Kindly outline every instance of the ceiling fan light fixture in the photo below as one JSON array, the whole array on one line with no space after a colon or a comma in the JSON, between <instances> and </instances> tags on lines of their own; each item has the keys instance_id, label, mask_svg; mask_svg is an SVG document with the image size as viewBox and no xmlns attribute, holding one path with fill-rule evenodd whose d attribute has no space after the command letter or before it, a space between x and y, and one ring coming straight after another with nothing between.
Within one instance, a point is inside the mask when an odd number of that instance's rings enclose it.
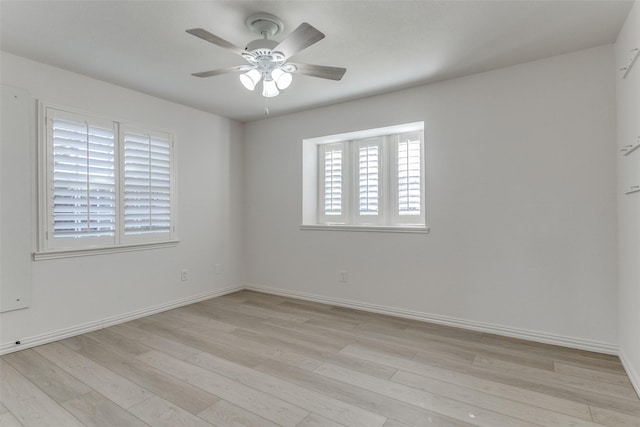
<instances>
[{"instance_id":1,"label":"ceiling fan light fixture","mask_svg":"<svg viewBox=\"0 0 640 427\"><path fill-rule=\"evenodd\" d=\"M274 80L264 80L263 83L263 90L262 95L265 97L274 97L278 95L280 93Z\"/></svg>"},{"instance_id":2,"label":"ceiling fan light fixture","mask_svg":"<svg viewBox=\"0 0 640 427\"><path fill-rule=\"evenodd\" d=\"M279 68L275 68L271 73L271 75L277 86L281 90L288 88L292 81L292 76L290 73L286 72Z\"/></svg>"},{"instance_id":3,"label":"ceiling fan light fixture","mask_svg":"<svg viewBox=\"0 0 640 427\"><path fill-rule=\"evenodd\" d=\"M247 90L253 91L261 78L261 73L256 69L252 69L247 72L239 75L239 77L242 84Z\"/></svg>"}]
</instances>

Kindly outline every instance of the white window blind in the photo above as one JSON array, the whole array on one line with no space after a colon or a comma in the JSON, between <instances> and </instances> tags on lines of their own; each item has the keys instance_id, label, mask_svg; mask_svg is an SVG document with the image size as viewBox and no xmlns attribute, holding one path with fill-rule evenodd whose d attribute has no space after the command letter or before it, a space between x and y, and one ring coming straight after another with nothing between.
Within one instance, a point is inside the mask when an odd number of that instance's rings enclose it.
<instances>
[{"instance_id":1,"label":"white window blind","mask_svg":"<svg viewBox=\"0 0 640 427\"><path fill-rule=\"evenodd\" d=\"M422 188L421 169L422 160L421 151L421 141L420 134L414 132L399 135L397 145L397 165L398 177L397 182L398 202L398 215L421 215Z\"/></svg>"},{"instance_id":2,"label":"white window blind","mask_svg":"<svg viewBox=\"0 0 640 427\"><path fill-rule=\"evenodd\" d=\"M352 139L335 142L336 137L326 137L332 141L317 144L318 161L318 205L320 209L317 219L319 225L348 225L382 227L407 227L416 228L425 226L424 191L424 148L422 122L406 126L398 125L389 133L382 133L387 129L381 128L381 132L358 139ZM366 132L355 132L358 136Z\"/></svg>"},{"instance_id":3,"label":"white window blind","mask_svg":"<svg viewBox=\"0 0 640 427\"><path fill-rule=\"evenodd\" d=\"M358 146L358 214L361 216L376 216L379 214L380 180L380 171L381 147L380 140L377 138L372 140L359 141Z\"/></svg>"},{"instance_id":4,"label":"white window blind","mask_svg":"<svg viewBox=\"0 0 640 427\"><path fill-rule=\"evenodd\" d=\"M168 134L155 134L123 130L124 185L124 235L129 235L153 233L169 233L171 225L171 140Z\"/></svg>"},{"instance_id":5,"label":"white window blind","mask_svg":"<svg viewBox=\"0 0 640 427\"><path fill-rule=\"evenodd\" d=\"M174 211L173 136L169 133L133 127L110 120L39 103L42 131L40 164L42 168L39 205L40 221L39 252L81 251L87 249L94 251L103 248L171 242L175 237Z\"/></svg>"},{"instance_id":6,"label":"white window blind","mask_svg":"<svg viewBox=\"0 0 640 427\"><path fill-rule=\"evenodd\" d=\"M50 228L53 239L114 236L116 220L115 146L114 127L100 126L84 121L53 116L50 120L51 127L50 168L49 214Z\"/></svg>"},{"instance_id":7,"label":"white window blind","mask_svg":"<svg viewBox=\"0 0 640 427\"><path fill-rule=\"evenodd\" d=\"M325 216L341 216L343 212L343 200L342 196L343 182L343 166L344 148L342 144L332 145L324 146L324 155L322 156L324 176L323 185L324 194L323 203L323 212Z\"/></svg>"}]
</instances>

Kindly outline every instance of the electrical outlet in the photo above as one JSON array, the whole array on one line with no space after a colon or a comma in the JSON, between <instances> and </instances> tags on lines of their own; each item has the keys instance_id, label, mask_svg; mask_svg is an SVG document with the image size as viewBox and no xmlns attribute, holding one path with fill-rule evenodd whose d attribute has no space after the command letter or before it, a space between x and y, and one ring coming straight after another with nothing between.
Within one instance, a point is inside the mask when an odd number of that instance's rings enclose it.
<instances>
[{"instance_id":1,"label":"electrical outlet","mask_svg":"<svg viewBox=\"0 0 640 427\"><path fill-rule=\"evenodd\" d=\"M182 270L181 271L181 281L187 281L188 279L188 270L184 269Z\"/></svg>"},{"instance_id":2,"label":"electrical outlet","mask_svg":"<svg viewBox=\"0 0 640 427\"><path fill-rule=\"evenodd\" d=\"M339 272L339 281L342 283L347 283L348 281L348 272L345 270L343 270Z\"/></svg>"}]
</instances>

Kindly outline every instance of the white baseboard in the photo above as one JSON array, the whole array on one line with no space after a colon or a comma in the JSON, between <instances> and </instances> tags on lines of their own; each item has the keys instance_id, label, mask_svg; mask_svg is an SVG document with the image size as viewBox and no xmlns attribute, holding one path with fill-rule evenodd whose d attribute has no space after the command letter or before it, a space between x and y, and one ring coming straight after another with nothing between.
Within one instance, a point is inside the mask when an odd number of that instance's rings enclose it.
<instances>
[{"instance_id":1,"label":"white baseboard","mask_svg":"<svg viewBox=\"0 0 640 427\"><path fill-rule=\"evenodd\" d=\"M4 343L0 345L0 355L22 350L55 341L93 331L147 316L176 308L212 298L243 290L245 286L239 285L229 287L196 295L154 306L90 322L80 325L51 332L33 337L24 338L20 340L20 344L12 343Z\"/></svg>"},{"instance_id":2,"label":"white baseboard","mask_svg":"<svg viewBox=\"0 0 640 427\"><path fill-rule=\"evenodd\" d=\"M616 345L588 340L514 328L439 315L330 297L250 284L252 285L235 285L222 289L204 293L162 304L56 331L32 337L21 339L19 345L14 343L4 343L0 345L0 355L6 354L104 328L208 299L239 291L243 289L339 306L404 318L439 324L544 343L614 355L618 355L618 349ZM624 358L621 353L620 357L638 393L640 394L640 376Z\"/></svg>"},{"instance_id":3,"label":"white baseboard","mask_svg":"<svg viewBox=\"0 0 640 427\"><path fill-rule=\"evenodd\" d=\"M250 284L245 286L245 289L264 293L317 302L404 318L439 324L499 335L566 347L614 355L618 355L618 345L589 340L515 328L492 324L421 312L342 299L282 289Z\"/></svg>"},{"instance_id":4,"label":"white baseboard","mask_svg":"<svg viewBox=\"0 0 640 427\"><path fill-rule=\"evenodd\" d=\"M640 374L633 366L629 361L624 350L620 349L619 353L619 357L626 372L639 398L640 398Z\"/></svg>"}]
</instances>

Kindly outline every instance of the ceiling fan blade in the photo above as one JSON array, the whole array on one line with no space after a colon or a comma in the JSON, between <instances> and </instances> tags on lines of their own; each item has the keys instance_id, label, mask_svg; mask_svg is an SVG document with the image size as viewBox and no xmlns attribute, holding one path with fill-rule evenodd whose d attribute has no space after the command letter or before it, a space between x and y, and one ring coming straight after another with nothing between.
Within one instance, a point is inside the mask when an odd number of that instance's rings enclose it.
<instances>
[{"instance_id":1,"label":"ceiling fan blade","mask_svg":"<svg viewBox=\"0 0 640 427\"><path fill-rule=\"evenodd\" d=\"M235 66L231 67L213 70L195 73L190 74L196 77L209 77L227 73L242 72L247 71L252 68L248 66Z\"/></svg>"},{"instance_id":2,"label":"ceiling fan blade","mask_svg":"<svg viewBox=\"0 0 640 427\"><path fill-rule=\"evenodd\" d=\"M215 35L201 28L187 29L186 32L202 39L216 45L229 50L233 51L238 54L241 54L245 52L245 50Z\"/></svg>"},{"instance_id":3,"label":"ceiling fan blade","mask_svg":"<svg viewBox=\"0 0 640 427\"><path fill-rule=\"evenodd\" d=\"M296 66L296 73L327 79L336 80L336 81L341 80L346 71L346 68L335 67L316 65L308 64L292 63L288 63Z\"/></svg>"},{"instance_id":4,"label":"ceiling fan blade","mask_svg":"<svg viewBox=\"0 0 640 427\"><path fill-rule=\"evenodd\" d=\"M325 35L314 27L307 23L303 23L299 26L275 47L271 50L282 53L286 59L317 42L325 37Z\"/></svg>"}]
</instances>

